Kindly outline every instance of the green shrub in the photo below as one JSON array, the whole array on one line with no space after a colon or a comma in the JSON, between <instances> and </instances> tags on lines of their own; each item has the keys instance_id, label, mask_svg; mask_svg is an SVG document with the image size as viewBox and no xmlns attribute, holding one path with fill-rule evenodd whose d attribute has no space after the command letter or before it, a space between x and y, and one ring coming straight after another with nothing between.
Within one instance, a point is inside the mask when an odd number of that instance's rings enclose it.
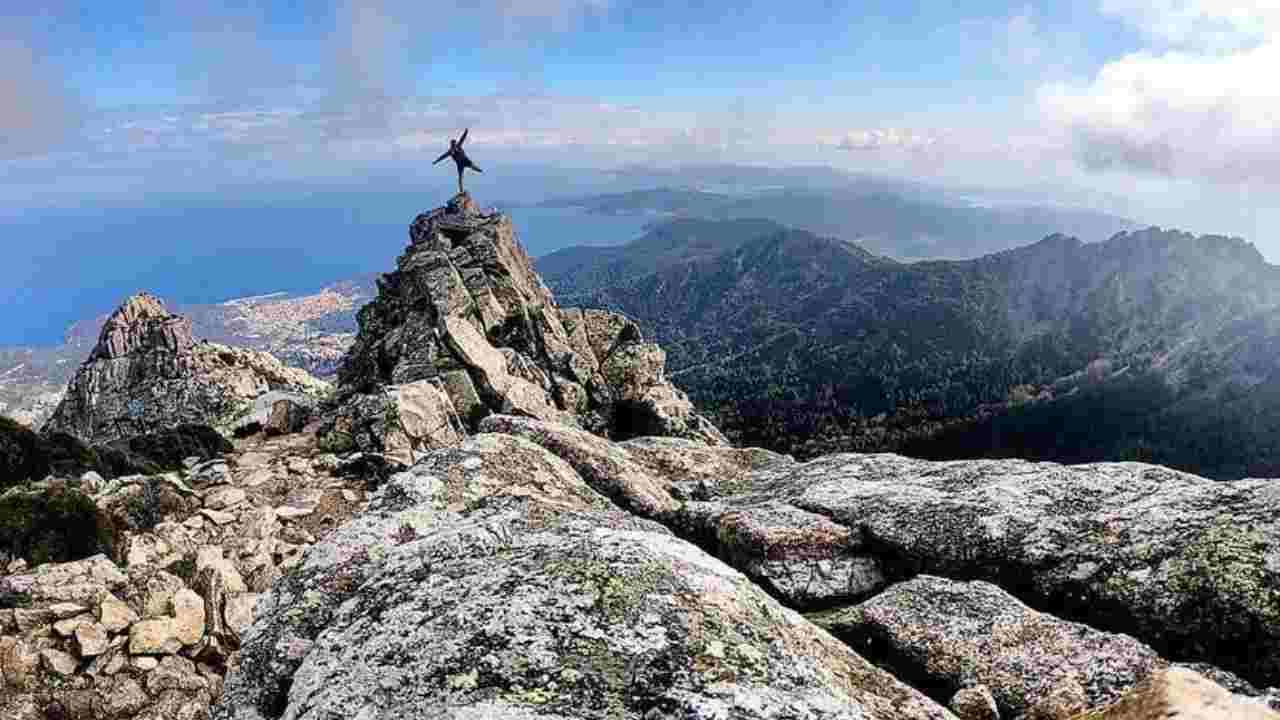
<instances>
[{"instance_id":1,"label":"green shrub","mask_svg":"<svg viewBox=\"0 0 1280 720\"><path fill-rule=\"evenodd\" d=\"M200 425L182 425L177 427L143 435L112 441L96 448L105 456L113 475L140 474L158 474L165 471L180 469L185 458L194 456L203 459L211 458L234 449L227 439L211 427Z\"/></svg>"},{"instance_id":2,"label":"green shrub","mask_svg":"<svg viewBox=\"0 0 1280 720\"><path fill-rule=\"evenodd\" d=\"M47 473L59 477L78 477L88 471L94 471L105 477L112 477L109 466L94 448L86 445L77 438L66 433L56 432L42 435L41 439L44 453L48 460L49 467ZM35 480L43 479L44 475L31 478Z\"/></svg>"},{"instance_id":3,"label":"green shrub","mask_svg":"<svg viewBox=\"0 0 1280 720\"><path fill-rule=\"evenodd\" d=\"M0 590L0 610L20 608L25 608L31 606L31 598L30 593L19 591Z\"/></svg>"},{"instance_id":4,"label":"green shrub","mask_svg":"<svg viewBox=\"0 0 1280 720\"><path fill-rule=\"evenodd\" d=\"M165 567L166 571L180 578L189 586L194 586L197 570L196 557L193 553L189 553Z\"/></svg>"},{"instance_id":5,"label":"green shrub","mask_svg":"<svg viewBox=\"0 0 1280 720\"><path fill-rule=\"evenodd\" d=\"M26 482L34 477L42 478L47 473L48 462L40 446L39 436L30 429L11 419L0 416L0 491Z\"/></svg>"},{"instance_id":6,"label":"green shrub","mask_svg":"<svg viewBox=\"0 0 1280 720\"><path fill-rule=\"evenodd\" d=\"M125 502L124 513L130 528L136 531L144 531L152 529L163 520L164 512L161 481L154 478L149 478L140 482L140 490L130 495Z\"/></svg>"},{"instance_id":7,"label":"green shrub","mask_svg":"<svg viewBox=\"0 0 1280 720\"><path fill-rule=\"evenodd\" d=\"M24 559L33 566L49 562L66 562L84 558L99 553L114 555L115 533L112 524L100 511L91 498L74 488L62 483L55 483L46 488L28 491L12 491L0 497L0 550Z\"/></svg>"}]
</instances>

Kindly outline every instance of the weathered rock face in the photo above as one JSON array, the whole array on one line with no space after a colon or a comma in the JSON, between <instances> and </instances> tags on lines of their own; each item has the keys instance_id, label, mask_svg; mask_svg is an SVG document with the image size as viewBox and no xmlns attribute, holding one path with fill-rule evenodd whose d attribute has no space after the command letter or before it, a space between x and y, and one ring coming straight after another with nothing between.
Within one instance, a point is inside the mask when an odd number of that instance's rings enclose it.
<instances>
[{"instance_id":1,"label":"weathered rock face","mask_svg":"<svg viewBox=\"0 0 1280 720\"><path fill-rule=\"evenodd\" d=\"M272 389L307 394L320 394L329 386L300 370L288 368L264 352L197 342L192 338L190 320L169 313L159 299L144 293L129 298L105 323L97 344L70 383L65 396L43 429L66 432L93 444L138 435L186 423L226 427L251 409L252 400Z\"/></svg>"},{"instance_id":2,"label":"weathered rock face","mask_svg":"<svg viewBox=\"0 0 1280 720\"><path fill-rule=\"evenodd\" d=\"M847 536L824 531L821 542L806 541L801 545L840 563L863 562L886 580L819 598L824 605L861 599L891 580L927 573L954 578L989 580L1035 607L1106 630L1131 633L1171 660L1208 661L1265 687L1280 682L1280 483L1260 480L1216 482L1155 466L1132 463L1069 466L1013 460L930 462L889 455L832 455L801 465L772 467L749 473L704 501L685 504L680 522L706 546L744 569L791 553L791 539L831 524L846 529ZM812 601L774 582L772 589L801 608ZM790 566L798 574L817 561L801 556Z\"/></svg>"},{"instance_id":3,"label":"weathered rock face","mask_svg":"<svg viewBox=\"0 0 1280 720\"><path fill-rule=\"evenodd\" d=\"M1216 683L1188 693L1158 691L1172 713L1223 720L1239 708L1280 707L1280 693L1256 667L1234 668L1256 685L1204 661L1226 664L1212 642L1169 653L1169 631L1147 642L1099 628L1130 597L1148 623L1164 622L1139 592L1087 608L1031 593L1056 563L1108 561L1116 568L1147 542L1161 546L1159 561L1176 568L1201 532L1195 492L1226 493L1203 502L1242 518L1274 518L1276 503L1253 483L1213 484L1138 464L1064 468L1013 461L933 464L889 456L838 456L805 465L769 452L667 437L612 441L578 427L526 417L490 415L478 423L481 434L442 446L418 445L409 471L387 473L384 454L328 455L309 433L242 438L227 456L203 461L188 457L178 473L75 481L119 530L113 556L30 568L20 559L0 570L0 717L201 718L212 710L218 718L434 717L591 719L960 717L966 720L1063 720L1145 692L1167 667L1190 669ZM1218 606L1244 592L1251 569L1270 569L1267 522L1256 520L1258 560L1227 544L1233 556L1166 574L1163 607ZM420 437L446 396L434 379L401 384L396 425L405 438ZM1101 547L1061 518L1085 511L1130 527L1129 536L1104 532ZM1029 565L1014 512L1030 513L1041 532L1060 532L1064 547L1036 540L1036 564ZM959 551L971 533L1002 523L1011 545ZM1222 615L1218 625L1175 631L1203 642L1238 620ZM1261 619L1255 627L1262 643L1275 626ZM1142 513L1171 515L1158 524ZM1160 533L1169 522L1185 534ZM1230 569L1233 583L1213 578Z\"/></svg>"},{"instance_id":4,"label":"weathered rock face","mask_svg":"<svg viewBox=\"0 0 1280 720\"><path fill-rule=\"evenodd\" d=\"M1280 715L1269 710L1262 704L1233 695L1220 686L1189 670L1178 668L1171 668L1155 674L1115 704L1077 716L1077 720L1149 720L1157 718L1164 720L1217 720L1223 718L1234 720L1276 720Z\"/></svg>"},{"instance_id":5,"label":"weathered rock face","mask_svg":"<svg viewBox=\"0 0 1280 720\"><path fill-rule=\"evenodd\" d=\"M451 449L433 451L407 472L396 475L373 497L368 511L310 550L301 567L278 584L263 604L212 716L222 719L358 717L549 718L948 718L948 711L895 680L754 587L746 578L653 523L619 510L592 489L567 463L522 438L482 433Z\"/></svg>"},{"instance_id":6,"label":"weathered rock face","mask_svg":"<svg viewBox=\"0 0 1280 720\"><path fill-rule=\"evenodd\" d=\"M723 445L724 438L664 376L665 354L655 345L644 343L634 323L616 313L559 309L518 242L509 216L482 213L467 194L460 194L446 206L419 216L410 227L410 242L395 271L380 277L378 297L359 312L360 331L341 368L338 376L348 404L360 405L358 397L429 380L446 394L455 413L469 430L490 413L512 414L575 425L615 438L649 435L680 436ZM378 424L367 412L347 411L348 419L321 430L333 448L350 447L347 427ZM437 441L420 442L424 449L458 440L450 429ZM366 436L375 444L382 438L375 432ZM357 441L362 450L379 449Z\"/></svg>"},{"instance_id":7,"label":"weathered rock face","mask_svg":"<svg viewBox=\"0 0 1280 720\"><path fill-rule=\"evenodd\" d=\"M1096 631L1083 624L1067 622L1029 608L992 584L980 581L965 583L924 575L895 585L858 606L810 617L822 626L897 670L899 675L934 689L935 697L951 697L967 688L986 687L1003 717L1065 717L1115 701L1166 663L1152 649L1129 636Z\"/></svg>"}]
</instances>

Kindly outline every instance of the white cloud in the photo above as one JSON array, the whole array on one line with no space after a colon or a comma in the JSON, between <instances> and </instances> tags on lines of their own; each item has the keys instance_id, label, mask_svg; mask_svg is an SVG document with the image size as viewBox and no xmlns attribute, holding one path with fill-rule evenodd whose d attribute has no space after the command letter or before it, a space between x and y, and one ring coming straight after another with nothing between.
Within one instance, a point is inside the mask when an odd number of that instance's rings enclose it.
<instances>
[{"instance_id":1,"label":"white cloud","mask_svg":"<svg viewBox=\"0 0 1280 720\"><path fill-rule=\"evenodd\" d=\"M1141 4L1127 0L1107 0L1103 8L1126 18L1145 31L1179 47L1136 52L1106 63L1089 84L1050 84L1039 91L1040 108L1070 134L1078 160L1089 170L1126 169L1172 177L1198 178L1231 183L1280 183L1280 86L1274 80L1280 64L1280 2L1272 0L1245 7L1223 8L1208 2L1157 2Z\"/></svg>"},{"instance_id":2,"label":"white cloud","mask_svg":"<svg viewBox=\"0 0 1280 720\"><path fill-rule=\"evenodd\" d=\"M1188 46L1206 50L1222 51L1241 48L1262 42L1273 36L1280 27L1280 0L1255 0L1251 2L1212 0L1102 0L1101 7L1103 12L1125 20L1154 39L1175 46Z\"/></svg>"},{"instance_id":3,"label":"white cloud","mask_svg":"<svg viewBox=\"0 0 1280 720\"><path fill-rule=\"evenodd\" d=\"M911 130L895 128L852 129L834 142L827 142L844 151L882 151L886 150L899 151L915 151L926 150L938 145L940 138L936 135L916 132Z\"/></svg>"}]
</instances>

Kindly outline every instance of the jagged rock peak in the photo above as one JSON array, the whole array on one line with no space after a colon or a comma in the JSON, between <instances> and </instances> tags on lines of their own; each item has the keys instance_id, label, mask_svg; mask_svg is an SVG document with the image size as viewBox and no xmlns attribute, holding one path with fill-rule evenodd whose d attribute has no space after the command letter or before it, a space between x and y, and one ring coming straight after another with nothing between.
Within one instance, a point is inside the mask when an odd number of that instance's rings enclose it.
<instances>
[{"instance_id":1,"label":"jagged rock peak","mask_svg":"<svg viewBox=\"0 0 1280 720\"><path fill-rule=\"evenodd\" d=\"M485 212L464 192L441 207L418 216L409 227L410 242L393 271L378 278L378 297L359 312L360 332L338 371L344 401L321 433L333 451L354 447L396 455L408 463L417 452L454 444L490 413L506 413L575 425L607 436L662 435L689 437L721 445L725 437L694 410L687 397L665 379L665 354L659 346L645 342L634 322L620 314L602 310L560 309L520 244L509 216Z\"/></svg>"},{"instance_id":2,"label":"jagged rock peak","mask_svg":"<svg viewBox=\"0 0 1280 720\"><path fill-rule=\"evenodd\" d=\"M108 319L93 350L68 385L66 393L43 430L65 432L92 444L149 433L184 424L207 424L225 430L253 411L254 400L273 390L301 398L326 392L329 385L300 370L289 368L265 352L193 340L190 319L168 312L160 298L142 292L127 299Z\"/></svg>"},{"instance_id":3,"label":"jagged rock peak","mask_svg":"<svg viewBox=\"0 0 1280 720\"><path fill-rule=\"evenodd\" d=\"M158 348L164 348L174 352L181 352L194 344L190 320L169 312L161 299L146 292L140 292L127 299L108 319L90 356L90 360L122 357L136 351Z\"/></svg>"}]
</instances>

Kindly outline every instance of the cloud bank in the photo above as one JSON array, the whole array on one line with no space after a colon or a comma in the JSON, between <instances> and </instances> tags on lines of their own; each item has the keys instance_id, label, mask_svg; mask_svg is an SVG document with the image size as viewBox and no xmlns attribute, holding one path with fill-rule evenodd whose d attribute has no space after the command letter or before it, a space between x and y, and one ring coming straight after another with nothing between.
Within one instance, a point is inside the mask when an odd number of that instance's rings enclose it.
<instances>
[{"instance_id":1,"label":"cloud bank","mask_svg":"<svg viewBox=\"0 0 1280 720\"><path fill-rule=\"evenodd\" d=\"M1102 9L1130 23L1156 43L1157 48L1128 54L1105 64L1089 83L1049 85L1039 92L1040 107L1067 130L1078 161L1089 170L1127 170L1174 178L1189 178L1224 183L1280 183L1280 86L1274 79L1280 64L1280 3L1270 0L1252 3L1220 3L1201 0L1160 0L1145 3L1132 0L1105 0Z\"/></svg>"}]
</instances>

